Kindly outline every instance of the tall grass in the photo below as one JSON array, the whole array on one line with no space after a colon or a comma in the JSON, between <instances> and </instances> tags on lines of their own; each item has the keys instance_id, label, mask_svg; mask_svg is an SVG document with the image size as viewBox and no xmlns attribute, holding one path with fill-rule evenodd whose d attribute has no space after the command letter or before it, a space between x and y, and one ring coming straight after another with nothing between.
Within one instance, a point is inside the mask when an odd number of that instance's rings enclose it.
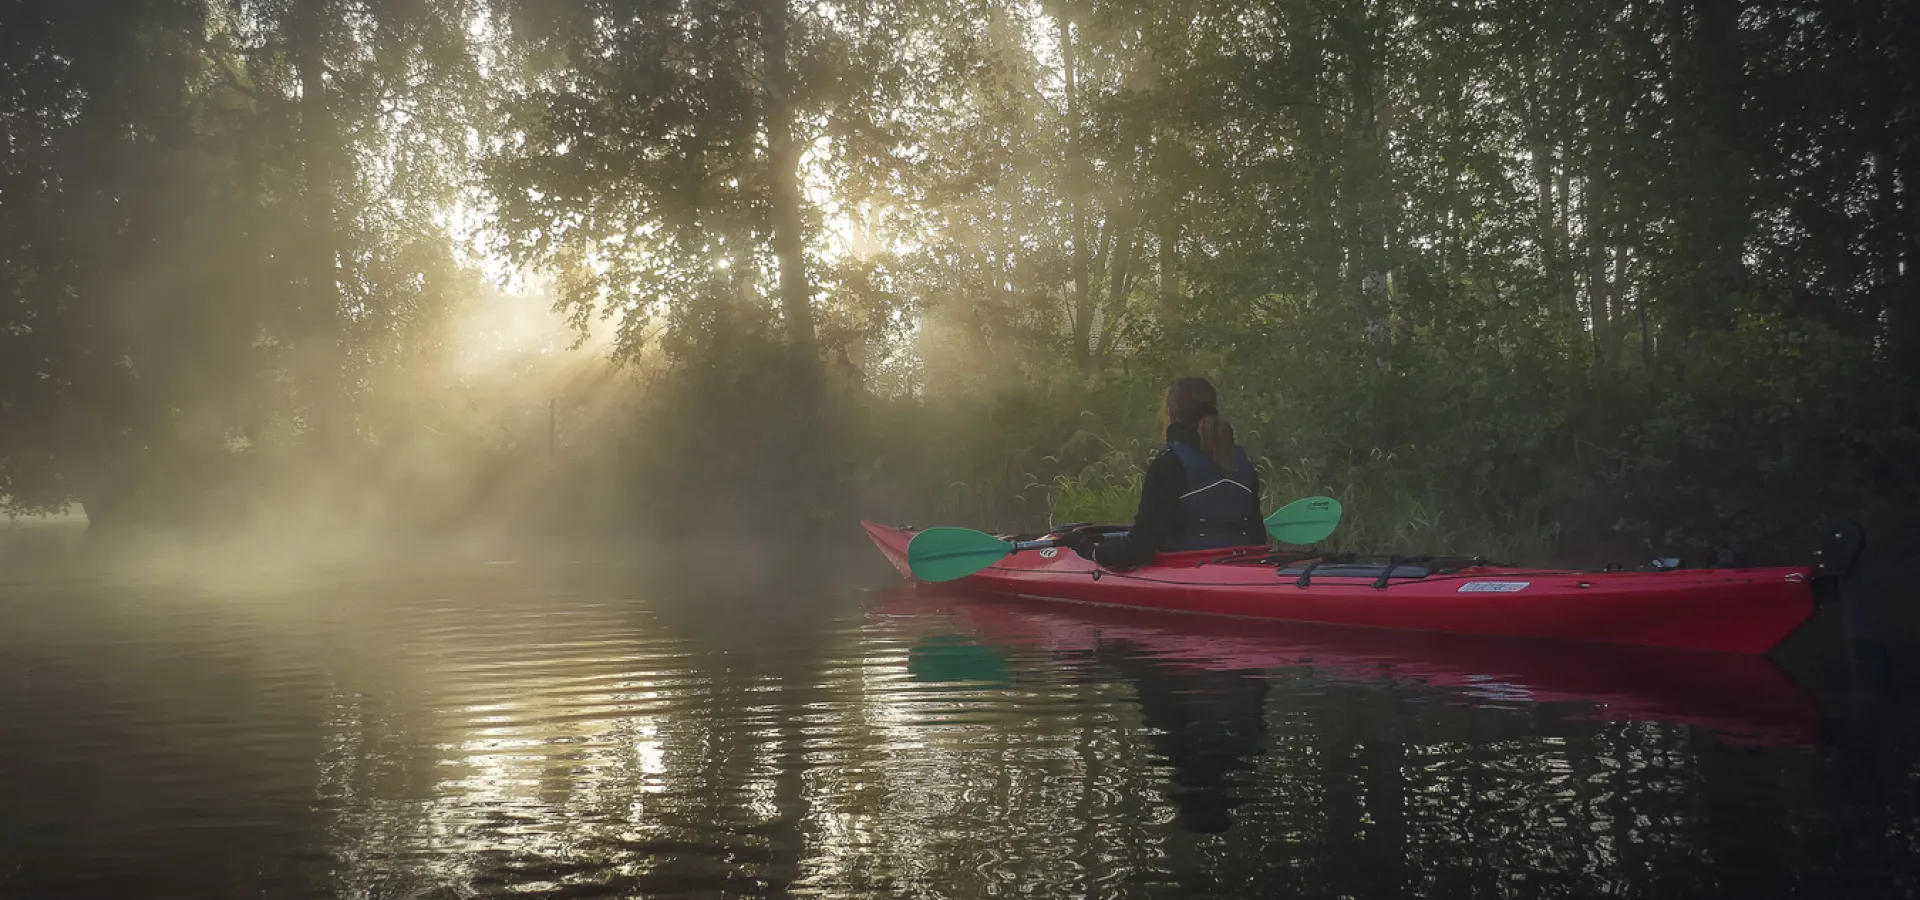
<instances>
[{"instance_id":1,"label":"tall grass","mask_svg":"<svg viewBox=\"0 0 1920 900\"><path fill-rule=\"evenodd\" d=\"M1124 524L1133 521L1144 479L1143 471L1135 471L1117 479L1107 475L1097 479L1065 475L1057 476L1047 488L1050 525L1084 522L1099 524Z\"/></svg>"},{"instance_id":2,"label":"tall grass","mask_svg":"<svg viewBox=\"0 0 1920 900\"><path fill-rule=\"evenodd\" d=\"M1560 525L1538 514L1492 517L1458 495L1458 489L1388 453L1378 452L1361 461L1344 461L1324 468L1301 464L1276 466L1264 459L1262 469L1263 508L1270 511L1303 496L1324 495L1340 500L1344 511L1341 526L1324 544L1335 551L1368 554L1479 556L1506 561L1543 561L1553 556L1560 540Z\"/></svg>"},{"instance_id":3,"label":"tall grass","mask_svg":"<svg viewBox=\"0 0 1920 900\"><path fill-rule=\"evenodd\" d=\"M1130 441L1117 445L1089 431L1081 430L1072 437L1059 455L1046 458L1056 464L1071 453L1095 447L1099 453L1076 473L1056 475L1046 483L1029 486L1045 488L1050 525L1084 522L1110 525L1132 523L1144 481L1144 465L1148 451L1139 441Z\"/></svg>"}]
</instances>

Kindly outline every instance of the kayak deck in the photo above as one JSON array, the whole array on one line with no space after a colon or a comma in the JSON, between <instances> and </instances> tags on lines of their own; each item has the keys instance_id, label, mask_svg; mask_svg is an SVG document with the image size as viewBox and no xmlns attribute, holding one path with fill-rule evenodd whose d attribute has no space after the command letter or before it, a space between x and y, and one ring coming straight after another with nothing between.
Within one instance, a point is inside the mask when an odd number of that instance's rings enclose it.
<instances>
[{"instance_id":1,"label":"kayak deck","mask_svg":"<svg viewBox=\"0 0 1920 900\"><path fill-rule=\"evenodd\" d=\"M1589 572L1514 567L1472 560L1366 565L1274 555L1262 547L1162 554L1153 564L1125 571L1103 568L1064 548L1018 553L954 583L998 594L1176 612L1393 629L1585 641L1754 654L1765 653L1805 622L1816 610L1809 567ZM899 571L910 576L905 548L917 531L864 522L868 535Z\"/></svg>"}]
</instances>

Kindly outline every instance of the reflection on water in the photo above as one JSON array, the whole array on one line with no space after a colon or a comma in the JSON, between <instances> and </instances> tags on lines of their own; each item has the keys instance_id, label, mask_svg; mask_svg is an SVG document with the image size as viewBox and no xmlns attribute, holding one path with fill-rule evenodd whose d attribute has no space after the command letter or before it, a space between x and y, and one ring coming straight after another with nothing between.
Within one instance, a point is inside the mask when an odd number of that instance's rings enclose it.
<instances>
[{"instance_id":1,"label":"reflection on water","mask_svg":"<svg viewBox=\"0 0 1920 900\"><path fill-rule=\"evenodd\" d=\"M1233 623L979 600L895 586L866 590L806 567L693 576L627 566L522 563L264 587L187 588L95 579L6 586L0 661L0 897L423 897L774 894L953 896L1907 896L1920 889L1920 754L1903 721L1874 721L1870 743L1832 741L1810 699L1763 662Z\"/></svg>"}]
</instances>

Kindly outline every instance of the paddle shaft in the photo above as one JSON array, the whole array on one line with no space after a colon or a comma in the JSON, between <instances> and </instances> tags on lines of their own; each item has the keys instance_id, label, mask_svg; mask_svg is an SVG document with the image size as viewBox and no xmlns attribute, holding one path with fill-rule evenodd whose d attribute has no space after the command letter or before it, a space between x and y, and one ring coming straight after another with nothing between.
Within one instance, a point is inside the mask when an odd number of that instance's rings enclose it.
<instances>
[{"instance_id":1,"label":"paddle shaft","mask_svg":"<svg viewBox=\"0 0 1920 900\"><path fill-rule=\"evenodd\" d=\"M1059 539L1041 539L1031 541L1013 542L1013 552L1064 546ZM1103 540L1125 537L1129 532L1116 532L1102 533L1099 538Z\"/></svg>"}]
</instances>

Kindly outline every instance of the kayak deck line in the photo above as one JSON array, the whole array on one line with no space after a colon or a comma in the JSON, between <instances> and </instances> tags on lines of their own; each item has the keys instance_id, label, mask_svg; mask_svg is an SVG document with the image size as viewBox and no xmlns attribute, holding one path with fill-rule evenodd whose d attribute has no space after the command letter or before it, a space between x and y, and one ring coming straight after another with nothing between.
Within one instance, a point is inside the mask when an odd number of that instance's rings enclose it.
<instances>
[{"instance_id":1,"label":"kayak deck line","mask_svg":"<svg viewBox=\"0 0 1920 900\"><path fill-rule=\"evenodd\" d=\"M1350 587L1363 586L1379 590L1450 581L1466 582L1548 577L1568 577L1592 574L1622 574L1601 570L1500 570L1497 574L1477 573L1449 573L1429 575L1394 576L1394 580L1383 585L1373 583L1374 579L1340 575L1324 576L1299 589L1308 590L1314 587ZM1284 582L1266 581L1231 582L1213 581L1183 581L1172 578L1158 578L1137 574L1136 570L1116 570L1100 568L1079 570L1043 571L995 565L986 570L1028 573L1035 577L1088 578L1097 574L1100 579L1124 579L1171 586L1270 587ZM1721 584L1755 584L1772 583L1773 579L1728 576L1724 578L1696 578L1692 583L1698 585ZM1797 572L1786 572L1781 580L1787 583L1801 583L1805 579ZM1723 571L1766 571L1761 569ZM1678 570L1696 572L1709 570Z\"/></svg>"},{"instance_id":2,"label":"kayak deck line","mask_svg":"<svg viewBox=\"0 0 1920 900\"><path fill-rule=\"evenodd\" d=\"M1123 571L1102 567L1072 552L1014 553L952 582L959 586L1013 597L1155 611L1386 629L1540 638L1754 654L1764 654L1812 616L1816 605L1813 567L1627 570L1520 567L1469 557L1395 557L1381 563L1251 547L1163 554L1152 563ZM900 529L866 521L862 527L898 571L912 578L905 551L919 529Z\"/></svg>"}]
</instances>

